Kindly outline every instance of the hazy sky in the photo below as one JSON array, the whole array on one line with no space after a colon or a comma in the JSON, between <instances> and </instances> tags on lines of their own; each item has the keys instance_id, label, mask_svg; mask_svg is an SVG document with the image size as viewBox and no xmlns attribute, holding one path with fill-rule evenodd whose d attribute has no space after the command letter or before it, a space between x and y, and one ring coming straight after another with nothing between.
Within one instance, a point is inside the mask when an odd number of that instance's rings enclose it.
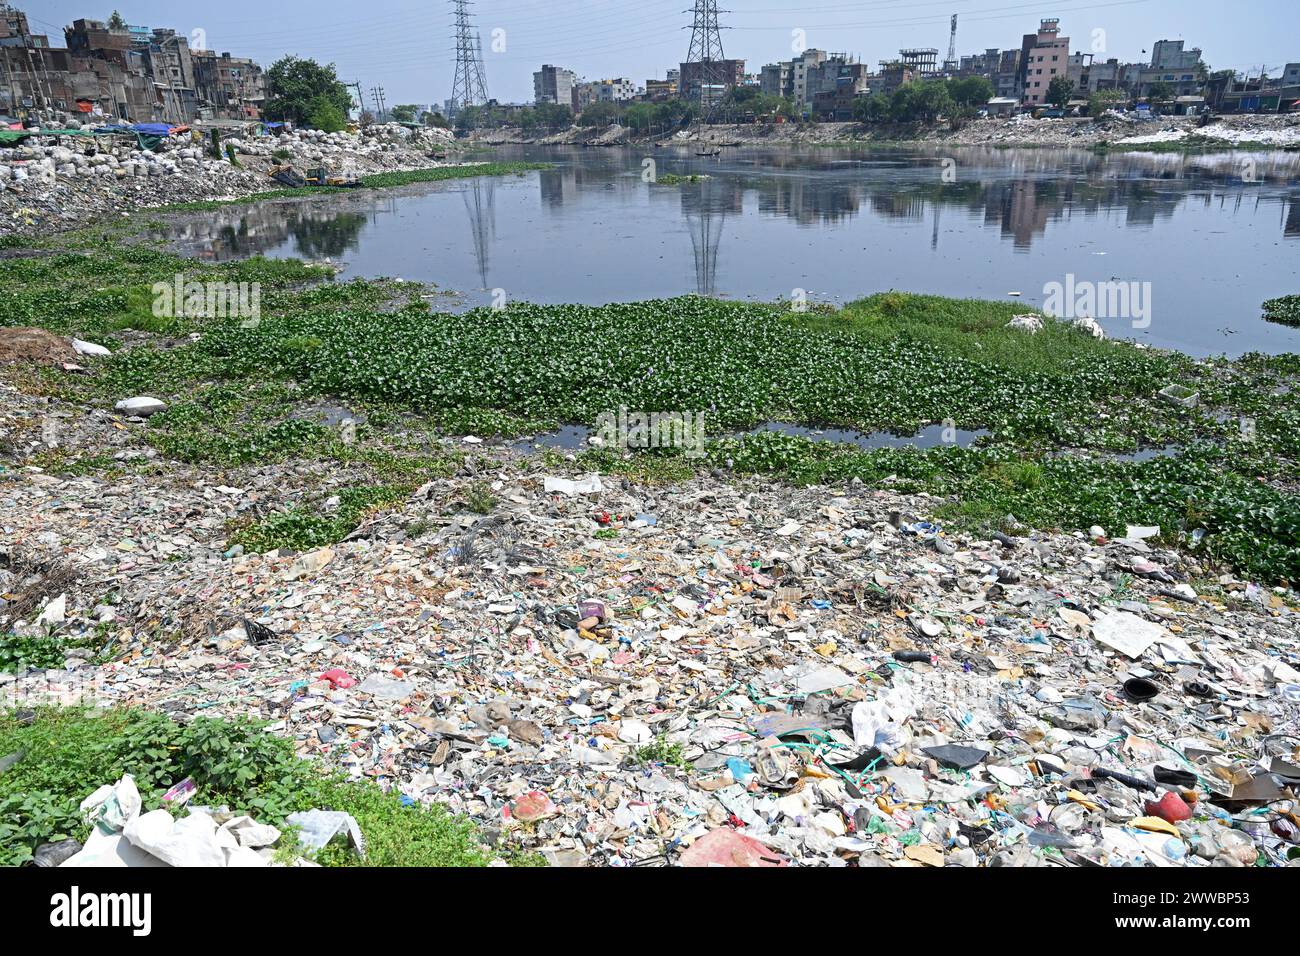
<instances>
[{"instance_id":1,"label":"hazy sky","mask_svg":"<svg viewBox=\"0 0 1300 956\"><path fill-rule=\"evenodd\" d=\"M1020 0L810 0L798 4L779 0L720 0L726 56L746 59L748 70L791 56L792 30L804 30L807 46L854 54L871 65L905 47L934 47L946 55L950 14L959 14L958 54L1018 46L1021 34L1034 31L1040 17L1058 16L1073 49L1127 61L1146 60L1155 39L1181 39L1201 48L1210 67L1255 71L1265 65L1276 74L1284 63L1300 61L1300 35L1294 0L1107 0L1100 2L1029 3ZM29 14L34 26L62 44L60 29L78 17L107 19L115 6L131 24L171 27L185 34L202 28L209 48L255 58L265 66L286 52L336 64L342 78L385 87L387 103L439 103L450 95L453 72L452 7L449 0L210 0L10 0ZM691 0L479 0L470 7L483 41L489 95L504 101L532 100L532 73L544 62L565 66L590 79L625 75L640 84L676 65L688 53Z\"/></svg>"}]
</instances>

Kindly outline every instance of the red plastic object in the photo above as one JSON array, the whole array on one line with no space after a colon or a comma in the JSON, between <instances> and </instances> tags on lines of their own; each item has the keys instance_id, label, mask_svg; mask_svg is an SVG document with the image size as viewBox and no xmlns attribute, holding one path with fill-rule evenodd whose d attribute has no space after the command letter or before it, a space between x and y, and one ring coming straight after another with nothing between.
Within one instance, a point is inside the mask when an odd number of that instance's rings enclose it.
<instances>
[{"instance_id":1,"label":"red plastic object","mask_svg":"<svg viewBox=\"0 0 1300 956\"><path fill-rule=\"evenodd\" d=\"M685 867L705 867L712 866L735 867L786 867L790 863L775 850L735 830L723 827L710 831L681 854L680 864Z\"/></svg>"},{"instance_id":2,"label":"red plastic object","mask_svg":"<svg viewBox=\"0 0 1300 956\"><path fill-rule=\"evenodd\" d=\"M320 676L321 679L328 680L335 689L347 689L355 686L356 680L341 669L337 668L323 672Z\"/></svg>"},{"instance_id":3,"label":"red plastic object","mask_svg":"<svg viewBox=\"0 0 1300 956\"><path fill-rule=\"evenodd\" d=\"M1165 794L1160 801L1147 801L1145 807L1146 813L1164 820L1170 823L1175 823L1189 819L1192 815L1192 811L1185 801L1176 793L1171 791Z\"/></svg>"}]
</instances>

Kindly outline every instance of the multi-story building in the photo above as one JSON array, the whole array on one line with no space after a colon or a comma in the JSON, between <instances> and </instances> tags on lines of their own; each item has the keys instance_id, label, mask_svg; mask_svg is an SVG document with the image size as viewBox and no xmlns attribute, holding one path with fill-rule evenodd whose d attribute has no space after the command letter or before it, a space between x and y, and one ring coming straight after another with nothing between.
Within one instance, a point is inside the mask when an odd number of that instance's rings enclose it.
<instances>
[{"instance_id":1,"label":"multi-story building","mask_svg":"<svg viewBox=\"0 0 1300 956\"><path fill-rule=\"evenodd\" d=\"M1281 83L1283 87L1288 87L1300 85L1300 62L1286 64L1283 70L1283 74Z\"/></svg>"},{"instance_id":2,"label":"multi-story building","mask_svg":"<svg viewBox=\"0 0 1300 956\"><path fill-rule=\"evenodd\" d=\"M982 76L988 79L993 87L995 97L1018 99L1020 53L1020 49L1004 50L1000 51L997 47L985 49L984 53L960 57L956 74L960 77Z\"/></svg>"},{"instance_id":3,"label":"multi-story building","mask_svg":"<svg viewBox=\"0 0 1300 956\"><path fill-rule=\"evenodd\" d=\"M745 60L725 59L707 63L701 62L684 62L680 64L679 87L684 98L691 100L702 100L708 103L713 103L722 98L728 90L742 84L745 74Z\"/></svg>"},{"instance_id":4,"label":"multi-story building","mask_svg":"<svg viewBox=\"0 0 1300 956\"><path fill-rule=\"evenodd\" d=\"M798 57L791 61L790 68L790 97L798 107L805 107L809 105L808 85L808 70L818 67L827 59L827 54L823 51L816 49L810 49L805 51Z\"/></svg>"},{"instance_id":5,"label":"multi-story building","mask_svg":"<svg viewBox=\"0 0 1300 956\"><path fill-rule=\"evenodd\" d=\"M573 92L577 77L573 71L551 65L543 65L540 71L534 72L534 100L536 104L548 103L566 105L572 105L574 100Z\"/></svg>"},{"instance_id":6,"label":"multi-story building","mask_svg":"<svg viewBox=\"0 0 1300 956\"><path fill-rule=\"evenodd\" d=\"M816 90L811 94L813 112L818 118L844 122L854 119L854 108L858 99L871 93L871 79L865 65L851 60L846 57L832 57L817 69Z\"/></svg>"},{"instance_id":7,"label":"multi-story building","mask_svg":"<svg viewBox=\"0 0 1300 956\"><path fill-rule=\"evenodd\" d=\"M938 62L938 50L934 48L910 48L900 50L899 61L918 76L925 77L937 75L939 71Z\"/></svg>"},{"instance_id":8,"label":"multi-story building","mask_svg":"<svg viewBox=\"0 0 1300 956\"><path fill-rule=\"evenodd\" d=\"M1199 48L1183 51L1183 41L1161 40L1154 46L1151 64L1140 67L1132 84L1134 95L1145 98L1157 84L1164 84L1171 92L1172 97L1190 96L1199 93L1204 87L1208 78Z\"/></svg>"},{"instance_id":9,"label":"multi-story building","mask_svg":"<svg viewBox=\"0 0 1300 956\"><path fill-rule=\"evenodd\" d=\"M571 106L576 115L588 107L599 101L599 87L596 82L577 82L573 87L571 99Z\"/></svg>"},{"instance_id":10,"label":"multi-story building","mask_svg":"<svg viewBox=\"0 0 1300 956\"><path fill-rule=\"evenodd\" d=\"M1022 62L1021 66L1022 86L1021 103L1026 106L1039 106L1045 104L1052 78L1068 75L1069 38L1059 35L1059 21L1056 17L1041 20L1037 34L1025 36L1022 45Z\"/></svg>"},{"instance_id":11,"label":"multi-story building","mask_svg":"<svg viewBox=\"0 0 1300 956\"><path fill-rule=\"evenodd\" d=\"M918 78L912 67L899 60L886 60L880 62L878 73L867 78L872 94L892 95L898 88Z\"/></svg>"},{"instance_id":12,"label":"multi-story building","mask_svg":"<svg viewBox=\"0 0 1300 956\"><path fill-rule=\"evenodd\" d=\"M651 102L662 102L676 97L678 93L678 86L675 80L667 80L647 79L645 87L645 98Z\"/></svg>"},{"instance_id":13,"label":"multi-story building","mask_svg":"<svg viewBox=\"0 0 1300 956\"><path fill-rule=\"evenodd\" d=\"M1151 67L1161 70L1185 70L1194 69L1202 62L1202 50L1198 48L1184 50L1184 40L1165 40L1156 41L1152 50Z\"/></svg>"},{"instance_id":14,"label":"multi-story building","mask_svg":"<svg viewBox=\"0 0 1300 956\"><path fill-rule=\"evenodd\" d=\"M632 80L623 78L596 80L597 94L597 100L603 102L615 102L635 99L637 95L637 89L635 84Z\"/></svg>"},{"instance_id":15,"label":"multi-story building","mask_svg":"<svg viewBox=\"0 0 1300 956\"><path fill-rule=\"evenodd\" d=\"M130 34L122 34L120 55L112 61L91 56L89 52L51 46L47 35L32 34L26 14L8 3L0 3L0 65L3 69L3 82L0 86L0 112L19 116L33 110L54 110L121 117L141 121L164 120L163 106L147 73L145 57L131 49Z\"/></svg>"},{"instance_id":16,"label":"multi-story building","mask_svg":"<svg viewBox=\"0 0 1300 956\"><path fill-rule=\"evenodd\" d=\"M233 57L229 52L220 53L195 50L190 53L194 66L195 84L200 103L200 112L221 119L260 119L266 95L263 71L259 64L248 58Z\"/></svg>"},{"instance_id":17,"label":"multi-story building","mask_svg":"<svg viewBox=\"0 0 1300 956\"><path fill-rule=\"evenodd\" d=\"M146 40L132 37L133 47L145 56L147 71L153 79L161 100L166 105L168 121L185 124L197 116L198 99L192 58L187 39L171 29L157 27Z\"/></svg>"},{"instance_id":18,"label":"multi-story building","mask_svg":"<svg viewBox=\"0 0 1300 956\"><path fill-rule=\"evenodd\" d=\"M759 82L762 92L767 95L782 97L792 97L791 76L792 67L789 61L765 65L761 68Z\"/></svg>"}]
</instances>

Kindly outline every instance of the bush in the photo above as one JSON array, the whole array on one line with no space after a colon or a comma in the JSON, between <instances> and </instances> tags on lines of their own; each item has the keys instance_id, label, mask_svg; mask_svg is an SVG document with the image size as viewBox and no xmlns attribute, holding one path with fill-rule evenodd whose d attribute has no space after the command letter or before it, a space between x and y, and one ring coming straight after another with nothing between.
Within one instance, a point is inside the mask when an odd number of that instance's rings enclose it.
<instances>
[{"instance_id":1,"label":"bush","mask_svg":"<svg viewBox=\"0 0 1300 956\"><path fill-rule=\"evenodd\" d=\"M437 806L404 806L397 793L385 793L369 782L348 782L295 755L293 741L267 733L258 722L198 717L183 725L164 715L137 709L115 709L100 713L74 708L41 710L28 722L0 712L0 753L25 752L22 758L0 776L0 866L21 865L38 845L71 837L83 841L89 832L77 809L81 801L99 786L131 773L141 794L144 812L157 808L166 789L187 778L193 779L203 803L248 813L260 822L282 827L289 813L317 808L344 811L355 816L368 844L367 866L483 866L489 861L472 823ZM356 865L363 862L345 848L331 844L317 855L318 862L328 865Z\"/></svg>"}]
</instances>

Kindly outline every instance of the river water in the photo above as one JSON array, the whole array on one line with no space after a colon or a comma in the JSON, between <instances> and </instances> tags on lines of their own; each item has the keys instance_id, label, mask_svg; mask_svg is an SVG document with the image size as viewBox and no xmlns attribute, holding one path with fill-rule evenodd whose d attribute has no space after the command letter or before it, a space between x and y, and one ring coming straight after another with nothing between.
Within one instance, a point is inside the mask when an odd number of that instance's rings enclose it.
<instances>
[{"instance_id":1,"label":"river water","mask_svg":"<svg viewBox=\"0 0 1300 956\"><path fill-rule=\"evenodd\" d=\"M1300 352L1300 330L1265 322L1259 317L1262 300L1300 291L1300 153L1112 154L1040 149L724 149L716 159L678 148L510 147L494 152L492 159L551 161L554 170L260 204L174 218L164 227L179 249L213 260L253 254L332 259L344 263L344 278L389 276L433 282L477 304L500 298L548 303L600 303L697 294L768 301L799 296L838 304L889 289L1023 302L1027 311L1047 306L1055 286L1070 293L1055 300L1095 317L1109 335L1195 353ZM707 175L704 181L669 186L646 181L666 175ZM1091 304L1078 296L1104 282Z\"/></svg>"}]
</instances>

